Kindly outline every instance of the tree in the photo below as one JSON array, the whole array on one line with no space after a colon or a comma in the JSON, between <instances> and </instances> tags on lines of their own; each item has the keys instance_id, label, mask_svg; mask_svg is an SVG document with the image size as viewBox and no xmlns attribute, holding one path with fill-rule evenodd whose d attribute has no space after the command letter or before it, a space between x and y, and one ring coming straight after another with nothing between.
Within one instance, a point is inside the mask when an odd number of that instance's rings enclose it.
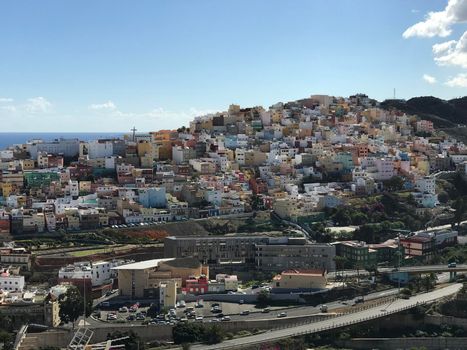
<instances>
[{"instance_id":1,"label":"tree","mask_svg":"<svg viewBox=\"0 0 467 350\"><path fill-rule=\"evenodd\" d=\"M1 332L0 330L0 343L3 344L2 350L13 350L14 348L14 339L13 334L7 332L2 330Z\"/></svg>"},{"instance_id":2,"label":"tree","mask_svg":"<svg viewBox=\"0 0 467 350\"><path fill-rule=\"evenodd\" d=\"M176 344L183 344L197 342L201 341L203 337L204 333L204 329L202 325L198 323L179 323L172 328L173 339Z\"/></svg>"},{"instance_id":3,"label":"tree","mask_svg":"<svg viewBox=\"0 0 467 350\"><path fill-rule=\"evenodd\" d=\"M465 197L458 197L454 203L453 208L455 209L454 218L454 222L452 223L456 224L458 229L460 228L460 224L463 219L464 216L467 211L467 198Z\"/></svg>"},{"instance_id":4,"label":"tree","mask_svg":"<svg viewBox=\"0 0 467 350\"><path fill-rule=\"evenodd\" d=\"M206 329L205 330L203 336L203 341L208 344L215 344L220 343L224 339L225 333L223 329L218 325L213 325Z\"/></svg>"},{"instance_id":5,"label":"tree","mask_svg":"<svg viewBox=\"0 0 467 350\"><path fill-rule=\"evenodd\" d=\"M436 280L436 276L432 273L431 274L422 278L422 283L424 287L427 292L433 289L435 285Z\"/></svg>"},{"instance_id":6,"label":"tree","mask_svg":"<svg viewBox=\"0 0 467 350\"><path fill-rule=\"evenodd\" d=\"M112 333L107 335L107 340L115 339L125 337L127 336L128 338L113 342L112 341L112 345L125 345L124 349L127 350L143 350L145 349L145 345L144 343L137 334L132 331L124 332L120 331L116 331Z\"/></svg>"},{"instance_id":7,"label":"tree","mask_svg":"<svg viewBox=\"0 0 467 350\"><path fill-rule=\"evenodd\" d=\"M404 181L401 177L397 176L394 176L390 178L390 179L383 182L385 188L390 192L399 191L403 189Z\"/></svg>"},{"instance_id":8,"label":"tree","mask_svg":"<svg viewBox=\"0 0 467 350\"><path fill-rule=\"evenodd\" d=\"M270 300L270 298L269 294L266 290L262 290L258 293L256 303L257 301L257 307L261 307L259 308L265 307L269 304Z\"/></svg>"},{"instance_id":9,"label":"tree","mask_svg":"<svg viewBox=\"0 0 467 350\"><path fill-rule=\"evenodd\" d=\"M73 328L76 320L83 314L84 304L84 299L80 293L77 287L71 286L66 293L62 294L59 298L59 302L60 308L59 315L62 321L66 323L71 322L73 323ZM90 316L92 309L92 301L89 297L86 307L86 316Z\"/></svg>"}]
</instances>

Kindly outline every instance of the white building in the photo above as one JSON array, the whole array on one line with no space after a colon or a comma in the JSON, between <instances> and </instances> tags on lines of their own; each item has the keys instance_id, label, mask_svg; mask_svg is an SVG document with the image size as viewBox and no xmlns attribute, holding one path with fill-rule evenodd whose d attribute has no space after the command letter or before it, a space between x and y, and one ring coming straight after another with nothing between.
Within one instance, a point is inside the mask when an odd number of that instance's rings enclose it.
<instances>
[{"instance_id":1,"label":"white building","mask_svg":"<svg viewBox=\"0 0 467 350\"><path fill-rule=\"evenodd\" d=\"M420 178L415 181L415 189L423 193L428 193L434 195L436 190L436 182L434 177L430 177L426 176L427 177Z\"/></svg>"},{"instance_id":2,"label":"white building","mask_svg":"<svg viewBox=\"0 0 467 350\"><path fill-rule=\"evenodd\" d=\"M11 275L8 269L3 269L3 270L0 274L0 289L7 291L15 291L22 292L24 288L25 285L24 276L16 275Z\"/></svg>"},{"instance_id":3,"label":"white building","mask_svg":"<svg viewBox=\"0 0 467 350\"><path fill-rule=\"evenodd\" d=\"M112 260L114 261L84 262L76 263L72 265L69 265L60 269L58 274L58 278L63 281L70 280L77 280L90 279L92 286L99 286L109 282L113 279L117 277L117 270L113 270L113 268L129 262L122 260Z\"/></svg>"}]
</instances>

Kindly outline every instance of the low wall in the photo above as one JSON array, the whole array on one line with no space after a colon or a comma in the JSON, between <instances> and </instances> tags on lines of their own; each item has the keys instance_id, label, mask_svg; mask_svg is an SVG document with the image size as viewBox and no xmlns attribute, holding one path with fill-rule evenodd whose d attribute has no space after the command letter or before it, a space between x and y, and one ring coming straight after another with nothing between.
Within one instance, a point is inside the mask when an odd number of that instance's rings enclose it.
<instances>
[{"instance_id":1,"label":"low wall","mask_svg":"<svg viewBox=\"0 0 467 350\"><path fill-rule=\"evenodd\" d=\"M246 303L255 303L257 298L257 294L208 294L198 295L186 294L184 295L180 295L180 298L177 297L177 300L181 299L190 302L196 301L200 299L206 301L229 302L238 303L241 299ZM269 298L273 301L288 301L300 303L306 302L301 298L299 294L274 294L270 293Z\"/></svg>"},{"instance_id":2,"label":"low wall","mask_svg":"<svg viewBox=\"0 0 467 350\"><path fill-rule=\"evenodd\" d=\"M467 338L455 338L451 337L445 338L441 337L431 338L413 337L415 338L365 338L363 339L357 338L345 341L336 341L337 345L345 348L360 349L399 350L403 350L417 348L423 348L427 350L437 350L441 349L460 350L466 350Z\"/></svg>"}]
</instances>

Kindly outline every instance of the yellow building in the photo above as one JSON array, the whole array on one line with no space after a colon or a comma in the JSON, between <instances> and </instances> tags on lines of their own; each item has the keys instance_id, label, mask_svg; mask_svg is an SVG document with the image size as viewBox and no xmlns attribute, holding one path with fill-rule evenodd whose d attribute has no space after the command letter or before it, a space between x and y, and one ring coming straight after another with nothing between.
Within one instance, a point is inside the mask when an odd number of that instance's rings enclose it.
<instances>
[{"instance_id":1,"label":"yellow building","mask_svg":"<svg viewBox=\"0 0 467 350\"><path fill-rule=\"evenodd\" d=\"M120 295L135 298L142 298L154 295L154 290L159 289L159 294L161 284L166 284L168 289L173 288L171 283L175 283L178 288L182 287L187 279L191 276L199 276L203 274L208 275L208 268L200 263L199 260L192 258L183 258L179 259L171 258L165 259L156 259L118 266L114 268L118 273L118 286L120 291Z\"/></svg>"},{"instance_id":2,"label":"yellow building","mask_svg":"<svg viewBox=\"0 0 467 350\"><path fill-rule=\"evenodd\" d=\"M290 270L287 270L278 275L273 278L273 290L283 291L286 292L303 290L324 289L327 283L326 272L325 270L313 270L294 269Z\"/></svg>"},{"instance_id":3,"label":"yellow building","mask_svg":"<svg viewBox=\"0 0 467 350\"><path fill-rule=\"evenodd\" d=\"M25 170L31 170L35 168L35 161L31 159L23 159L22 161L21 159L21 164L23 172Z\"/></svg>"},{"instance_id":4,"label":"yellow building","mask_svg":"<svg viewBox=\"0 0 467 350\"><path fill-rule=\"evenodd\" d=\"M90 181L80 181L79 184L79 191L83 193L90 193L92 188L92 182Z\"/></svg>"},{"instance_id":5,"label":"yellow building","mask_svg":"<svg viewBox=\"0 0 467 350\"><path fill-rule=\"evenodd\" d=\"M4 198L8 197L13 191L13 187L12 183L0 183L0 187L2 191L2 194Z\"/></svg>"},{"instance_id":6,"label":"yellow building","mask_svg":"<svg viewBox=\"0 0 467 350\"><path fill-rule=\"evenodd\" d=\"M171 308L175 307L176 303L177 289L179 287L177 283L175 281L171 280L169 281L163 282L159 284L159 288L160 292L159 297L159 304L161 308L168 307L166 308Z\"/></svg>"}]
</instances>

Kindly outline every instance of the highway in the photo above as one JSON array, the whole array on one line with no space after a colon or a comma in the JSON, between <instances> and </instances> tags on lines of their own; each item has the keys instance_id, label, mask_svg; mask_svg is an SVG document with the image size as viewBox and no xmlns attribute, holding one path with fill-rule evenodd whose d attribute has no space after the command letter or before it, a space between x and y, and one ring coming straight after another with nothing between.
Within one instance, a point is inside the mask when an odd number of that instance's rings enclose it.
<instances>
[{"instance_id":1,"label":"highway","mask_svg":"<svg viewBox=\"0 0 467 350\"><path fill-rule=\"evenodd\" d=\"M416 273L429 273L434 272L432 273L445 272L467 272L467 264L459 264L455 267L449 267L445 264L446 265L433 265L417 266L413 266L401 267L400 269L394 268L378 268L378 273L387 273L401 271L399 272Z\"/></svg>"},{"instance_id":2,"label":"highway","mask_svg":"<svg viewBox=\"0 0 467 350\"><path fill-rule=\"evenodd\" d=\"M259 344L305 334L316 333L324 331L348 326L354 324L365 322L392 314L415 307L419 304L429 303L439 299L456 293L462 288L462 284L458 283L430 292L414 296L407 300L403 299L397 299L385 305L380 305L364 310L339 316L326 320L308 324L287 328L277 330L273 330L263 333L251 336L229 340L213 345L198 344L191 347L191 349L196 350L239 349L243 347Z\"/></svg>"}]
</instances>

